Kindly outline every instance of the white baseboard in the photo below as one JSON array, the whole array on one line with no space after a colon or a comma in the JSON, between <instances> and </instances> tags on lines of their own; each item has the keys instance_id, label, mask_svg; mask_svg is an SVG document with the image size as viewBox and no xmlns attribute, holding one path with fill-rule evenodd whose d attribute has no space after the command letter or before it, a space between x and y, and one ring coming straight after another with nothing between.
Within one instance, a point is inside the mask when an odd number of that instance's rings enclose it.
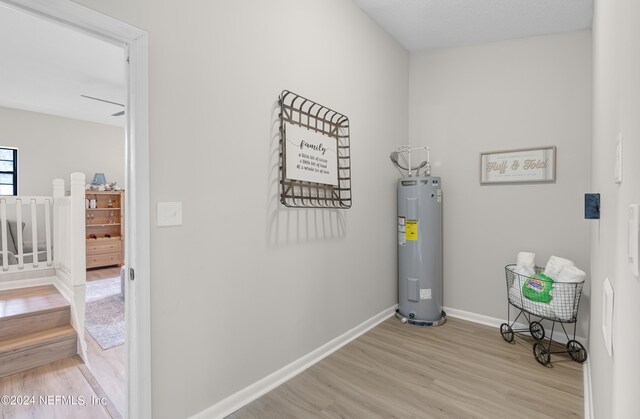
<instances>
[{"instance_id":1,"label":"white baseboard","mask_svg":"<svg viewBox=\"0 0 640 419\"><path fill-rule=\"evenodd\" d=\"M477 323L485 325L499 328L501 324L507 322L504 320L479 314L452 308L447 307L443 307L443 309L446 313L448 317L452 317Z\"/></svg>"},{"instance_id":2,"label":"white baseboard","mask_svg":"<svg viewBox=\"0 0 640 419\"><path fill-rule=\"evenodd\" d=\"M584 418L589 419L593 418L593 397L592 392L591 375L590 360L588 357L587 360L583 365L583 380L584 402Z\"/></svg>"},{"instance_id":3,"label":"white baseboard","mask_svg":"<svg viewBox=\"0 0 640 419\"><path fill-rule=\"evenodd\" d=\"M487 316L452 308L444 307L443 308L448 317L452 317L492 327L500 328L501 324L508 322L507 319L503 319ZM553 333L553 340L560 343L566 344L568 340L559 323ZM527 329L529 324L518 322L513 325L513 329ZM580 342L587 342L587 339L582 337L576 336L576 340ZM551 333L547 330L544 330L548 333ZM566 324L564 328L568 328ZM566 333L570 333L568 329ZM558 327L560 330L558 333ZM528 334L530 333L522 332Z\"/></svg>"},{"instance_id":4,"label":"white baseboard","mask_svg":"<svg viewBox=\"0 0 640 419\"><path fill-rule=\"evenodd\" d=\"M190 419L212 419L223 418L277 387L326 357L376 326L393 315L398 305L394 305L362 323L313 351L269 375L197 414Z\"/></svg>"}]
</instances>

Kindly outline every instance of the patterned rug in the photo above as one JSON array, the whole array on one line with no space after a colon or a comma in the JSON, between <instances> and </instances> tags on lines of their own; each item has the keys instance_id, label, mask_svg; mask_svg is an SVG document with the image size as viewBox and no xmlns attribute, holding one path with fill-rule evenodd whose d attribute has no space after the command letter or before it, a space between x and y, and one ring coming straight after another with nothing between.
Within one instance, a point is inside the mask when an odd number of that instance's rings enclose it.
<instances>
[{"instance_id":1,"label":"patterned rug","mask_svg":"<svg viewBox=\"0 0 640 419\"><path fill-rule=\"evenodd\" d=\"M124 344L125 340L125 330L124 299L120 292L120 277L106 279L87 282L86 309L85 327L103 349L104 350Z\"/></svg>"}]
</instances>

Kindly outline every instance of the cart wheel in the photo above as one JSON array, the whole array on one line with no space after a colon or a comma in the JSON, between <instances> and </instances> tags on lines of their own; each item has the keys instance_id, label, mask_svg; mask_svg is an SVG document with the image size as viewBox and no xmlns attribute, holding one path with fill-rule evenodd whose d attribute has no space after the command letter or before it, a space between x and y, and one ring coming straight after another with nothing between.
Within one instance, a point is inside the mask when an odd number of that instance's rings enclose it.
<instances>
[{"instance_id":1,"label":"cart wheel","mask_svg":"<svg viewBox=\"0 0 640 419\"><path fill-rule=\"evenodd\" d=\"M545 332L544 328L539 322L535 321L531 323L530 324L529 329L531 336L533 336L537 341L541 341L545 336Z\"/></svg>"},{"instance_id":2,"label":"cart wheel","mask_svg":"<svg viewBox=\"0 0 640 419\"><path fill-rule=\"evenodd\" d=\"M514 338L514 333L512 329L507 323L503 323L500 328L500 331L502 336L505 341L510 343L513 342Z\"/></svg>"},{"instance_id":3,"label":"cart wheel","mask_svg":"<svg viewBox=\"0 0 640 419\"><path fill-rule=\"evenodd\" d=\"M550 362L550 354L549 350L545 347L543 343L539 342L536 342L533 347L533 351L535 359L542 365L547 366Z\"/></svg>"},{"instance_id":4,"label":"cart wheel","mask_svg":"<svg viewBox=\"0 0 640 419\"><path fill-rule=\"evenodd\" d=\"M570 340L566 345L568 352L570 356L575 362L582 363L586 361L587 357L587 353L583 345L579 342L575 340Z\"/></svg>"}]
</instances>

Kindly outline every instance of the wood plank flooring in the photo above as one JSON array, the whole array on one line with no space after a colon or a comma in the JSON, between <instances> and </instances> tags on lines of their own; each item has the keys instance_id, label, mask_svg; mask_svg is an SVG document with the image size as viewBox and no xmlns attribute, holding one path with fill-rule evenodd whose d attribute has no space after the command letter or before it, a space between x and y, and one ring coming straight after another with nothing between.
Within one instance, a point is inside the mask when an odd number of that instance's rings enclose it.
<instances>
[{"instance_id":1,"label":"wood plank flooring","mask_svg":"<svg viewBox=\"0 0 640 419\"><path fill-rule=\"evenodd\" d=\"M88 269L86 272L86 281L93 281L98 280L107 279L120 276L120 267L114 266L115 267L100 268Z\"/></svg>"},{"instance_id":2,"label":"wood plank flooring","mask_svg":"<svg viewBox=\"0 0 640 419\"><path fill-rule=\"evenodd\" d=\"M123 416L125 411L126 400L125 367L125 345L119 346L105 350L102 349L89 332L85 330L85 339L87 343L87 353L89 365L89 369L119 413Z\"/></svg>"},{"instance_id":3,"label":"wood plank flooring","mask_svg":"<svg viewBox=\"0 0 640 419\"><path fill-rule=\"evenodd\" d=\"M497 329L451 318L442 326L434 328L412 326L391 318L380 325L274 390L229 416L230 419L311 418L558 418L583 417L582 365L574 362L565 354L553 354L551 358L552 367L543 367L533 359L531 343L516 339L514 344L505 343Z\"/></svg>"},{"instance_id":4,"label":"wood plank flooring","mask_svg":"<svg viewBox=\"0 0 640 419\"><path fill-rule=\"evenodd\" d=\"M85 330L85 338L87 345L88 367L91 372L119 413L123 416L125 411L126 399L126 385L125 368L126 344L105 350L104 351L87 330ZM120 267L104 268L87 270L87 281L93 281L112 278L120 276Z\"/></svg>"},{"instance_id":5,"label":"wood plank flooring","mask_svg":"<svg viewBox=\"0 0 640 419\"><path fill-rule=\"evenodd\" d=\"M105 408L99 404L92 404L92 396L95 397L95 393L84 378L77 366L83 363L78 356L55 362L46 365L0 379L0 395L21 397L26 396L35 396L35 403L31 404L0 405L0 418L5 419L41 418L54 419L111 419ZM79 405L80 396L86 405ZM66 400L60 398L56 400L55 396L65 396ZM45 397L42 401L39 396ZM48 396L53 396L53 400Z\"/></svg>"}]
</instances>

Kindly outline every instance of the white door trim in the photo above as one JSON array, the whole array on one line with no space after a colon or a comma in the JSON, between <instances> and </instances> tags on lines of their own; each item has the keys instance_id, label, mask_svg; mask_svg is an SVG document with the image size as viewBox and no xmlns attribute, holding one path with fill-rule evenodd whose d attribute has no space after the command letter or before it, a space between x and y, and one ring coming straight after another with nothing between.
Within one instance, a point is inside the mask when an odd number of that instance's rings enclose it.
<instances>
[{"instance_id":1,"label":"white door trim","mask_svg":"<svg viewBox=\"0 0 640 419\"><path fill-rule=\"evenodd\" d=\"M128 96L127 113L127 143L125 193L127 209L125 213L126 238L125 251L127 266L135 270L135 280L126 281L127 329L127 358L125 368L127 376L127 411L124 417L145 419L152 417L151 390L150 307L150 258L149 181L148 64L148 37L146 32L127 24L67 0L0 0L0 4L27 13L55 21L124 47L128 53L129 61L127 77Z\"/></svg>"}]
</instances>

